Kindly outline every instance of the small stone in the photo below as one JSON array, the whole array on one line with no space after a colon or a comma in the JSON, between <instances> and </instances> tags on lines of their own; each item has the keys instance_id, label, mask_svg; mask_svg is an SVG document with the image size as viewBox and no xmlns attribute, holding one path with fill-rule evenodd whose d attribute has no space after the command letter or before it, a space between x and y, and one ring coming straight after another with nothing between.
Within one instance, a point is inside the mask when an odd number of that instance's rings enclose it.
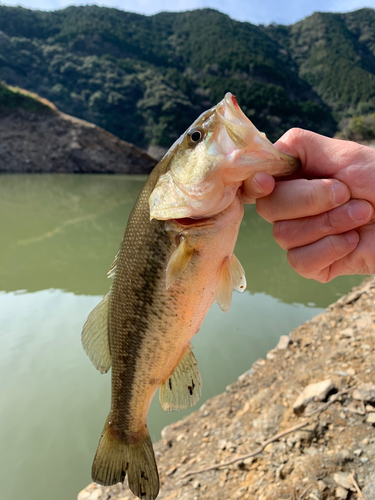
<instances>
[{"instance_id":1,"label":"small stone","mask_svg":"<svg viewBox=\"0 0 375 500\"><path fill-rule=\"evenodd\" d=\"M356 402L351 402L347 407L347 409L349 412L361 415L364 415L365 413L363 406L363 404L355 403Z\"/></svg>"},{"instance_id":2,"label":"small stone","mask_svg":"<svg viewBox=\"0 0 375 500\"><path fill-rule=\"evenodd\" d=\"M297 414L302 413L308 404L315 399L322 401L326 398L329 392L333 390L335 386L331 379L326 379L326 380L306 386L293 405L293 411Z\"/></svg>"},{"instance_id":3,"label":"small stone","mask_svg":"<svg viewBox=\"0 0 375 500\"><path fill-rule=\"evenodd\" d=\"M77 500L85 500L90 496L90 492L85 489L81 491L78 495Z\"/></svg>"},{"instance_id":4,"label":"small stone","mask_svg":"<svg viewBox=\"0 0 375 500\"><path fill-rule=\"evenodd\" d=\"M276 345L276 349L283 350L287 349L290 343L290 339L288 335L282 335L279 340L278 344Z\"/></svg>"},{"instance_id":5,"label":"small stone","mask_svg":"<svg viewBox=\"0 0 375 500\"><path fill-rule=\"evenodd\" d=\"M198 489L200 486L200 482L197 480L193 482L193 487L194 489Z\"/></svg>"},{"instance_id":6,"label":"small stone","mask_svg":"<svg viewBox=\"0 0 375 500\"><path fill-rule=\"evenodd\" d=\"M353 452L358 458L362 453L362 449L357 449Z\"/></svg>"},{"instance_id":7,"label":"small stone","mask_svg":"<svg viewBox=\"0 0 375 500\"><path fill-rule=\"evenodd\" d=\"M349 368L345 371L349 374L347 375L353 376L357 373L356 372L353 368Z\"/></svg>"},{"instance_id":8,"label":"small stone","mask_svg":"<svg viewBox=\"0 0 375 500\"><path fill-rule=\"evenodd\" d=\"M365 438L360 442L365 446L367 446L369 443L369 438L365 437L367 438Z\"/></svg>"},{"instance_id":9,"label":"small stone","mask_svg":"<svg viewBox=\"0 0 375 500\"><path fill-rule=\"evenodd\" d=\"M354 336L354 332L353 328L347 328L345 329L340 331L341 336L349 338Z\"/></svg>"},{"instance_id":10,"label":"small stone","mask_svg":"<svg viewBox=\"0 0 375 500\"><path fill-rule=\"evenodd\" d=\"M367 404L365 408L367 413L371 413L375 412L375 407L371 405Z\"/></svg>"},{"instance_id":11,"label":"small stone","mask_svg":"<svg viewBox=\"0 0 375 500\"><path fill-rule=\"evenodd\" d=\"M98 488L99 489L94 490L88 498L87 496L87 500L98 500L98 499L102 494L102 490Z\"/></svg>"},{"instance_id":12,"label":"small stone","mask_svg":"<svg viewBox=\"0 0 375 500\"><path fill-rule=\"evenodd\" d=\"M185 440L185 435L183 433L179 434L176 438L176 441L179 442L183 440L184 438Z\"/></svg>"},{"instance_id":13,"label":"small stone","mask_svg":"<svg viewBox=\"0 0 375 500\"><path fill-rule=\"evenodd\" d=\"M370 403L375 403L375 385L371 383L363 383L362 385L361 383L353 393L353 399L358 400Z\"/></svg>"},{"instance_id":14,"label":"small stone","mask_svg":"<svg viewBox=\"0 0 375 500\"><path fill-rule=\"evenodd\" d=\"M320 492L326 491L324 490L327 488L327 484L322 480L319 480L318 483L318 488Z\"/></svg>"},{"instance_id":15,"label":"small stone","mask_svg":"<svg viewBox=\"0 0 375 500\"><path fill-rule=\"evenodd\" d=\"M360 330L371 327L373 322L371 317L367 312L356 321L356 325L358 329L359 330Z\"/></svg>"},{"instance_id":16,"label":"small stone","mask_svg":"<svg viewBox=\"0 0 375 500\"><path fill-rule=\"evenodd\" d=\"M347 490L356 491L353 484L350 473L345 472L340 472L333 474L333 479L336 483L338 485Z\"/></svg>"},{"instance_id":17,"label":"small stone","mask_svg":"<svg viewBox=\"0 0 375 500\"><path fill-rule=\"evenodd\" d=\"M346 500L348 496L348 490L345 489L340 486L338 487L337 487L335 491L335 495L338 499L342 500Z\"/></svg>"},{"instance_id":18,"label":"small stone","mask_svg":"<svg viewBox=\"0 0 375 500\"><path fill-rule=\"evenodd\" d=\"M369 413L366 419L366 422L370 424L375 425L375 413Z\"/></svg>"},{"instance_id":19,"label":"small stone","mask_svg":"<svg viewBox=\"0 0 375 500\"><path fill-rule=\"evenodd\" d=\"M370 460L366 457L360 457L360 461L363 463L366 463Z\"/></svg>"},{"instance_id":20,"label":"small stone","mask_svg":"<svg viewBox=\"0 0 375 500\"><path fill-rule=\"evenodd\" d=\"M219 440L218 444L218 448L222 450L225 450L227 447L227 441L224 439L220 440Z\"/></svg>"},{"instance_id":21,"label":"small stone","mask_svg":"<svg viewBox=\"0 0 375 500\"><path fill-rule=\"evenodd\" d=\"M274 353L270 351L270 352L267 353L266 358L269 360L273 360L275 358L275 354Z\"/></svg>"},{"instance_id":22,"label":"small stone","mask_svg":"<svg viewBox=\"0 0 375 500\"><path fill-rule=\"evenodd\" d=\"M361 347L362 349L367 350L371 350L371 346L367 344L362 344Z\"/></svg>"}]
</instances>

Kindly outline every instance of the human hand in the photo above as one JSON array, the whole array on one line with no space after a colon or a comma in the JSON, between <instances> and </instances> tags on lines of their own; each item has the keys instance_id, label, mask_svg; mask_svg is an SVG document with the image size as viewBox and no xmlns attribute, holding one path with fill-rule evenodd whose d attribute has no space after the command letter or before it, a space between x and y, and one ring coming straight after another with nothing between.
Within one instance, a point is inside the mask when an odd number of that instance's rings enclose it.
<instances>
[{"instance_id":1,"label":"human hand","mask_svg":"<svg viewBox=\"0 0 375 500\"><path fill-rule=\"evenodd\" d=\"M275 145L277 149L300 159L302 168L291 180L279 181L272 192L272 182L266 174L262 174L254 185L253 181L245 181L243 188L244 201L257 197L257 212L269 222L274 223L273 231L275 239L283 249L287 250L288 262L300 275L322 282L327 282L339 275L348 274L371 274L375 272L375 150L352 142L330 139L302 129L292 129L282 136Z\"/></svg>"}]
</instances>

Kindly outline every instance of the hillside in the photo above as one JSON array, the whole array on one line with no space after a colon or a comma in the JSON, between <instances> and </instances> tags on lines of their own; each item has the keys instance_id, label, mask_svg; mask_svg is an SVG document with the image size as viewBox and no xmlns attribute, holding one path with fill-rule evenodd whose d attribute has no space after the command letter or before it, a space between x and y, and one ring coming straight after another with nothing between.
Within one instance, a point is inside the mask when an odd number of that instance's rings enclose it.
<instances>
[{"instance_id":1,"label":"hillside","mask_svg":"<svg viewBox=\"0 0 375 500\"><path fill-rule=\"evenodd\" d=\"M8 88L0 83L0 173L47 173L51 172L68 173L107 173L130 174L148 174L154 166L156 161L138 148L122 140L93 124L62 113L51 104L35 95L31 95L19 89Z\"/></svg>"},{"instance_id":2,"label":"hillside","mask_svg":"<svg viewBox=\"0 0 375 500\"><path fill-rule=\"evenodd\" d=\"M342 118L375 112L375 10L363 9L347 14L316 13L293 26L260 26L234 21L226 15L211 9L146 16L95 6L72 7L52 12L33 11L19 7L0 6L0 81L28 89L52 101L62 111L89 121L144 149L152 145L167 147L185 130L199 113L218 102L228 90L236 95L242 108L258 127L274 139L292 126L300 126L333 136Z\"/></svg>"}]
</instances>

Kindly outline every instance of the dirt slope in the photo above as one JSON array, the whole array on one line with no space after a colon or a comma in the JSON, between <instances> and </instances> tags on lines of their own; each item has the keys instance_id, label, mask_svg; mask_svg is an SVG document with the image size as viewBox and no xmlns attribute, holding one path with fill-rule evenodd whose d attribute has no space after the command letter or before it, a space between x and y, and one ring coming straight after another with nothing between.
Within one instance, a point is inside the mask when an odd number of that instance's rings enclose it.
<instances>
[{"instance_id":1,"label":"dirt slope","mask_svg":"<svg viewBox=\"0 0 375 500\"><path fill-rule=\"evenodd\" d=\"M148 174L156 164L155 160L135 146L119 139L110 133L90 123L62 113L57 110L35 111L19 109L0 109L0 173L105 173L128 174Z\"/></svg>"}]
</instances>

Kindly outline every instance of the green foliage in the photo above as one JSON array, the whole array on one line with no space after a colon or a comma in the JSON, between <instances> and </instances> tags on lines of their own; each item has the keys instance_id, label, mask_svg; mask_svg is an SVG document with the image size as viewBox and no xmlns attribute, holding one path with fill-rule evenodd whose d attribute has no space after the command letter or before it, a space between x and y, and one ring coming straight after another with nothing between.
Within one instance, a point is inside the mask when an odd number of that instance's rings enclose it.
<instances>
[{"instance_id":1,"label":"green foliage","mask_svg":"<svg viewBox=\"0 0 375 500\"><path fill-rule=\"evenodd\" d=\"M70 7L56 12L43 12L11 7L0 6L0 80L28 89L51 100L63 111L94 122L124 139L143 147L151 144L168 147L200 113L223 98L226 91L236 94L240 105L259 128L274 140L292 126L304 127L329 135L337 131L337 121L354 114L375 112L375 10L365 9L347 14L315 14L292 26L255 26L249 23L240 23L212 9L197 10L181 13L161 13L150 17L96 6Z\"/></svg>"},{"instance_id":2,"label":"green foliage","mask_svg":"<svg viewBox=\"0 0 375 500\"><path fill-rule=\"evenodd\" d=\"M36 96L16 88L11 88L1 83L0 84L0 108L15 108L28 110L35 111L39 111L50 112L51 109L48 103L44 103Z\"/></svg>"},{"instance_id":3,"label":"green foliage","mask_svg":"<svg viewBox=\"0 0 375 500\"><path fill-rule=\"evenodd\" d=\"M375 113L364 115L356 115L352 117L344 123L342 129L338 135L340 138L352 140L356 141L375 140Z\"/></svg>"}]
</instances>

